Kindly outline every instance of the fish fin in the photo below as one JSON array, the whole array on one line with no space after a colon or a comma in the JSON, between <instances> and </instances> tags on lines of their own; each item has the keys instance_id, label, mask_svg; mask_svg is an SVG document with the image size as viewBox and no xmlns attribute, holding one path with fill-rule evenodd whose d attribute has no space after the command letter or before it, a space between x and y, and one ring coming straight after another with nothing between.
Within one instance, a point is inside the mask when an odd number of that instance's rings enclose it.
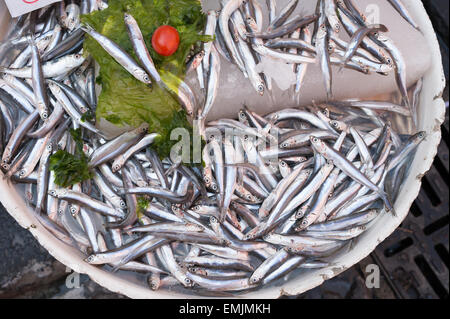
<instances>
[{"instance_id":1,"label":"fish fin","mask_svg":"<svg viewBox=\"0 0 450 319\"><path fill-rule=\"evenodd\" d=\"M349 243L348 251L350 251L354 248L355 244L355 240L354 238L350 240Z\"/></svg>"},{"instance_id":2,"label":"fish fin","mask_svg":"<svg viewBox=\"0 0 450 319\"><path fill-rule=\"evenodd\" d=\"M128 190L127 188L123 188L117 187L116 189L120 196L121 195L126 195Z\"/></svg>"}]
</instances>

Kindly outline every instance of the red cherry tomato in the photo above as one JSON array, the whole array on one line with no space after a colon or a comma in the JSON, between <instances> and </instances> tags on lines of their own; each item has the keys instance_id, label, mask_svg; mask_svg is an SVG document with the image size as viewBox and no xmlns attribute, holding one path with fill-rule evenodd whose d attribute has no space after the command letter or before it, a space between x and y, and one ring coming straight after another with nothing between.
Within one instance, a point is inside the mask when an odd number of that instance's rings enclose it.
<instances>
[{"instance_id":1,"label":"red cherry tomato","mask_svg":"<svg viewBox=\"0 0 450 319\"><path fill-rule=\"evenodd\" d=\"M178 31L172 26L165 25L158 28L154 33L152 37L152 45L155 51L159 54L163 56L169 56L175 53L179 46L180 41L180 37Z\"/></svg>"}]
</instances>

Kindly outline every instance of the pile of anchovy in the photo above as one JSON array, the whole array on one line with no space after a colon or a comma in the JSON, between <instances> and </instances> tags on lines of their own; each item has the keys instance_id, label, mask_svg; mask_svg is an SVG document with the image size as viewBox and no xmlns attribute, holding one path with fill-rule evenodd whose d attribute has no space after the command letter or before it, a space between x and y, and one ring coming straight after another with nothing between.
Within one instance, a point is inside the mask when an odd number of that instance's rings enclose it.
<instances>
[{"instance_id":1,"label":"pile of anchovy","mask_svg":"<svg viewBox=\"0 0 450 319\"><path fill-rule=\"evenodd\" d=\"M86 262L111 271L127 271L147 274L150 289L186 287L200 291L233 292L254 289L286 276L297 268L316 269L330 266L335 255L342 252L382 214L396 214L393 206L418 146L425 137L425 132L406 134L397 130L391 119L400 117L402 121L417 124L416 110L421 89L421 80L409 92L406 88L401 56L389 40L379 34L385 27L365 26L365 20L351 1L319 1L316 16L288 18L299 1L293 1L276 16L275 1L268 1L271 25L263 32L261 10L257 1L228 0L220 13L209 12L205 34L216 35L216 40L205 44L202 53L194 56L188 68L197 71L207 90L204 106L192 105L186 90L179 89L182 105L197 108L201 136L208 142L202 153L203 166L195 167L170 158L161 160L150 147L158 134L149 132L146 123L109 141L84 114L95 111L97 100L95 88L95 61L82 56L82 44L86 32L95 39L125 68L138 79L146 83L161 81L141 37L137 22L127 13L124 18L139 61L135 61L116 44L89 27L80 25L78 15L107 7L105 1L64 1L19 18L0 47L0 136L1 168L8 181L19 186L38 221L58 239L86 254ZM267 55L298 65L297 72L303 74L308 63L320 63L329 89L331 79L330 62L362 71L386 72L393 68L398 76L400 103L355 100L333 101L296 109L284 109L265 116L244 107L235 119L222 119L205 124L206 117L214 103L220 70L219 53L227 56L245 72L260 93L263 81L252 70L253 50L260 55ZM93 178L66 188L59 187L55 182L55 173L49 169L49 158L60 149L74 154L77 143L69 132L71 128L80 128ZM341 42L336 35L342 24L353 39L348 43ZM390 1L405 17L409 16L399 1ZM329 44L342 58L330 59ZM315 31L310 34L306 27L314 23Z\"/></svg>"},{"instance_id":2,"label":"pile of anchovy","mask_svg":"<svg viewBox=\"0 0 450 319\"><path fill-rule=\"evenodd\" d=\"M268 26L264 31L265 22L263 8L257 0L222 0L223 7L219 15L216 11L209 11L205 35L215 35L216 39L214 46L209 43L193 60L191 71L196 68L201 89L207 87L207 99L202 116L206 116L213 103L217 80L215 75L220 71L220 63L219 54L239 68L258 93L263 95L266 89L272 90L271 81L265 75L256 71L256 67L263 56L293 65L293 71L296 75L295 92L299 95L309 64L320 64L328 99L332 97L332 69L333 65L367 74L374 72L384 76L395 70L398 87L403 99L404 106L411 106L406 87L406 67L401 53L390 38L384 33L389 30L382 24L370 25L365 16L351 0L318 0L315 14L306 16L292 16L300 0L291 0L277 15L276 0L267 0ZM421 31L404 5L397 0L388 1L403 18L417 30ZM339 37L343 30L350 36L349 43ZM203 60L203 68L197 68L198 62ZM208 80L204 81L207 74Z\"/></svg>"}]
</instances>

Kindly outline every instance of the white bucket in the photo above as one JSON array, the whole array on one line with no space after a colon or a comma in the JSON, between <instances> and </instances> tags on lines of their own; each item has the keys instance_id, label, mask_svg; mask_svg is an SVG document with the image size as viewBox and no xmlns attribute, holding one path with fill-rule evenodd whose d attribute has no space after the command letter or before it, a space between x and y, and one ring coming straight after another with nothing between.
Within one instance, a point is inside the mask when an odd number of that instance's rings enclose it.
<instances>
[{"instance_id":1,"label":"white bucket","mask_svg":"<svg viewBox=\"0 0 450 319\"><path fill-rule=\"evenodd\" d=\"M444 122L445 112L445 107L442 96L445 85L445 81L438 42L431 23L420 0L410 0L408 4L425 37L432 56L432 64L424 77L423 89L418 110L419 124L418 129L428 132L428 138L420 145L415 157L409 174L395 204L396 218L389 214L385 214L355 242L352 248L336 258L333 265L327 268L318 270L301 270L301 275L293 277L287 282L279 282L256 291L249 292L239 296L243 298L276 298L282 295L296 295L312 289L349 268L366 257L385 239L398 227L407 215L410 207L417 196L421 186L421 179L430 168L437 151L441 138L440 125ZM4 179L0 171L0 200L10 215L14 217L21 226L29 230L42 246L46 248L52 256L75 271L89 275L91 279L100 285L114 292L122 294L132 298L201 298L185 290L170 291L164 290L155 292L149 289L145 280L140 281L123 273L114 274L88 264L82 260L86 257L75 249L64 244L58 240L42 226L38 222L33 216L32 210L27 206L22 196L14 186ZM0 40L5 32L10 18L4 3L0 0Z\"/></svg>"}]
</instances>

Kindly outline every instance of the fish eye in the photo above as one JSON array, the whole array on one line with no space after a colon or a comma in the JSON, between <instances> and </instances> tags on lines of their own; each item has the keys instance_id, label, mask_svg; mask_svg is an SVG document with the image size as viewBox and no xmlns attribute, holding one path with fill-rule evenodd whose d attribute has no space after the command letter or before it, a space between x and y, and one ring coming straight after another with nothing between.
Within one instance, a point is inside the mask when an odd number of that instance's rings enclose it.
<instances>
[{"instance_id":1,"label":"fish eye","mask_svg":"<svg viewBox=\"0 0 450 319\"><path fill-rule=\"evenodd\" d=\"M120 204L120 206L124 208L125 206L126 208L126 205L124 201L121 201Z\"/></svg>"},{"instance_id":2,"label":"fish eye","mask_svg":"<svg viewBox=\"0 0 450 319\"><path fill-rule=\"evenodd\" d=\"M76 59L80 59L81 57L81 55L80 54L76 54L75 57Z\"/></svg>"},{"instance_id":3,"label":"fish eye","mask_svg":"<svg viewBox=\"0 0 450 319\"><path fill-rule=\"evenodd\" d=\"M283 143L282 146L283 148L287 148L288 147L288 143Z\"/></svg>"},{"instance_id":4,"label":"fish eye","mask_svg":"<svg viewBox=\"0 0 450 319\"><path fill-rule=\"evenodd\" d=\"M317 137L313 137L312 140L313 143L318 143L319 141Z\"/></svg>"},{"instance_id":5,"label":"fish eye","mask_svg":"<svg viewBox=\"0 0 450 319\"><path fill-rule=\"evenodd\" d=\"M264 86L263 85L259 85L258 87L258 91L261 92L265 91L264 90Z\"/></svg>"},{"instance_id":6,"label":"fish eye","mask_svg":"<svg viewBox=\"0 0 450 319\"><path fill-rule=\"evenodd\" d=\"M190 285L192 283L190 279L189 278L185 278L185 280L184 280L186 284Z\"/></svg>"},{"instance_id":7,"label":"fish eye","mask_svg":"<svg viewBox=\"0 0 450 319\"><path fill-rule=\"evenodd\" d=\"M209 177L205 177L204 179L205 183L209 184L210 182L210 178Z\"/></svg>"},{"instance_id":8,"label":"fish eye","mask_svg":"<svg viewBox=\"0 0 450 319\"><path fill-rule=\"evenodd\" d=\"M217 191L218 188L217 185L214 184L212 187L213 190L216 191Z\"/></svg>"}]
</instances>

